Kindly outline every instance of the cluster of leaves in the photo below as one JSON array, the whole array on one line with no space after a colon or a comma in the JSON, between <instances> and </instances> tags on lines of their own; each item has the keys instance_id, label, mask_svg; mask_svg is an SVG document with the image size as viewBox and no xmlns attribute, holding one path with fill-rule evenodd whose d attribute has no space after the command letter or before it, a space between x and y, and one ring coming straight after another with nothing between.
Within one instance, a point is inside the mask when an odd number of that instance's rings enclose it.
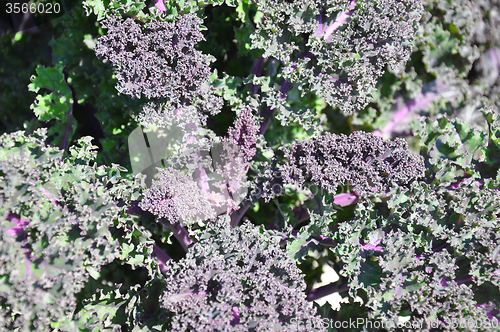
<instances>
[{"instance_id":1,"label":"cluster of leaves","mask_svg":"<svg viewBox=\"0 0 500 332\"><path fill-rule=\"evenodd\" d=\"M305 331L305 321L312 325L320 326L320 319L308 303L304 294L305 286L295 262L279 247L280 237L249 224L244 224L235 229L230 227L227 220L222 219L208 227L203 235L179 263L167 264L168 273L163 294L160 298L160 307L167 319L167 330L181 331L194 329L211 330L223 330L228 326L235 326L230 330L239 331L246 331L250 329L281 331ZM301 322L302 328L298 328L293 319Z\"/></svg>"},{"instance_id":2,"label":"cluster of leaves","mask_svg":"<svg viewBox=\"0 0 500 332\"><path fill-rule=\"evenodd\" d=\"M86 307L78 314L79 321L87 317L93 318L88 327L103 328L126 327L131 330L139 327L156 330L167 331L208 330L219 331L227 330L236 331L260 330L265 331L312 331L311 327L317 331L322 324L320 317L315 315L316 311L307 301L304 293L305 285L295 261L280 248L280 237L260 227L246 223L237 228L231 228L226 218L220 218L208 226L200 235L197 243L190 247L188 254L177 262L171 260L166 263L165 274L154 277L142 287L132 287L126 292L120 292L119 287L100 292L84 302Z\"/></svg>"},{"instance_id":3,"label":"cluster of leaves","mask_svg":"<svg viewBox=\"0 0 500 332\"><path fill-rule=\"evenodd\" d=\"M425 11L422 16L415 40L413 52L408 62L396 71L388 70L378 82L375 97L367 107L353 117L353 124L359 129L379 131L386 138L410 133L410 119L416 115L424 115L433 119L442 114L460 118L463 122L478 127L485 125L480 110L484 107L499 106L497 95L498 62L496 56L499 43L498 25L500 5L497 1L461 1L427 0L424 4Z\"/></svg>"},{"instance_id":4,"label":"cluster of leaves","mask_svg":"<svg viewBox=\"0 0 500 332\"><path fill-rule=\"evenodd\" d=\"M1 97L9 110L31 108L36 119L2 115L2 131L25 130L0 135L0 326L9 330L279 331L337 330L330 322L362 319L396 324L405 316L421 330L461 330L454 322L474 320L483 324L464 328L479 331L500 320L500 232L497 207L500 203L500 119L498 115L500 83L499 1L397 0L272 1L250 0L159 1L87 0L39 31L52 48L51 57L45 52L13 76L11 91ZM2 54L13 55L25 49L33 36L5 34L0 42L11 42ZM307 303L336 291L347 298L338 309ZM330 285L316 287L327 264L342 277ZM15 97L20 90L30 93L31 107ZM0 75L12 72L2 61Z\"/></svg>"},{"instance_id":5,"label":"cluster of leaves","mask_svg":"<svg viewBox=\"0 0 500 332\"><path fill-rule=\"evenodd\" d=\"M331 194L335 194L339 186L347 183L359 196L367 196L375 192L384 192L390 183L401 186L421 176L423 172L423 165L421 159L409 154L407 143L402 139L384 142L381 138L368 133L358 132L352 134L348 137L344 135L337 136L327 133L312 141L304 140L291 145L285 152L285 157L289 162L279 168L284 183L302 187L305 182L312 182L325 189Z\"/></svg>"},{"instance_id":6,"label":"cluster of leaves","mask_svg":"<svg viewBox=\"0 0 500 332\"><path fill-rule=\"evenodd\" d=\"M203 20L193 15L182 15L174 22L149 22L143 27L131 18L122 21L118 16L110 16L100 24L107 29L107 33L99 39L94 49L95 53L109 61L114 66L118 82L116 87L119 92L138 98L142 95L149 99L165 99L168 108L178 108L188 105L199 105L200 111L208 111L215 114L220 107L218 98L210 95L210 91L201 85L209 80L210 72L209 65L213 57L205 55L194 48L203 38L199 27Z\"/></svg>"},{"instance_id":7,"label":"cluster of leaves","mask_svg":"<svg viewBox=\"0 0 500 332\"><path fill-rule=\"evenodd\" d=\"M68 329L79 325L71 319L81 300L81 293L91 278L103 281L100 277L101 268L116 259L124 259L122 263L141 264L145 260L133 256L150 253L147 241L136 241L140 231L119 201L136 197L141 183L130 183L121 178L120 172L127 171L118 165L110 167L89 164L96 156L96 147L91 145L89 136L80 140L78 148L72 146L69 156L63 159L63 151L46 144L47 130L39 129L29 136L21 131L0 136L0 172L1 190L0 195L2 223L0 277L1 283L0 300L2 311L2 328L7 330L28 329L40 331L58 327Z\"/></svg>"},{"instance_id":8,"label":"cluster of leaves","mask_svg":"<svg viewBox=\"0 0 500 332\"><path fill-rule=\"evenodd\" d=\"M498 300L500 281L498 246L499 241L498 206L500 198L498 162L485 157L497 148L494 142L489 144L482 133L473 134L465 125L457 121L452 124L444 119L438 124L443 130L443 135L434 127L426 127L421 131L428 137L421 140L422 150L429 153L427 170L433 181L414 181L410 187L394 187L383 202L389 214L372 206L359 203L353 220L338 224L338 231L332 234L334 246L333 251L346 263L342 272L350 278L349 284L352 294L359 294L371 310L368 314L370 318L397 321L397 315L410 316L428 328L432 326L448 331L458 328L450 322L465 322L469 320L480 322L470 330L486 330L492 327L500 304ZM481 170L494 165L496 171L493 178L481 175ZM498 115L490 111L483 111L492 123L498 124ZM488 133L495 136L495 130Z\"/></svg>"},{"instance_id":9,"label":"cluster of leaves","mask_svg":"<svg viewBox=\"0 0 500 332\"><path fill-rule=\"evenodd\" d=\"M362 109L371 99L376 80L381 76L387 64L390 68L396 68L408 60L423 7L420 1L353 1L314 2L296 1L284 3L277 1L255 1L263 16L257 27L255 33L251 35L252 48L264 49L264 57L274 57L284 63L283 78L298 85L300 91L312 91L325 98L327 103L349 113Z\"/></svg>"}]
</instances>

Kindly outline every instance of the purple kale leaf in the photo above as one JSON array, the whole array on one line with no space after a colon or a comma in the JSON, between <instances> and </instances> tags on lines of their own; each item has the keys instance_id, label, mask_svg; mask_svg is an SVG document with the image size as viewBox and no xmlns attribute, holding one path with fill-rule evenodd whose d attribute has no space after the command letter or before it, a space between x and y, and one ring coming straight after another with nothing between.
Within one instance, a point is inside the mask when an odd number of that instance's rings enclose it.
<instances>
[{"instance_id":1,"label":"purple kale leaf","mask_svg":"<svg viewBox=\"0 0 500 332\"><path fill-rule=\"evenodd\" d=\"M176 169L170 168L160 169L150 188L144 192L142 201L138 204L142 210L150 212L159 218L165 218L171 223L175 223L179 222L184 225L190 224L192 220L195 221L201 221L215 217L215 212L209 200L203 194L195 181L189 176Z\"/></svg>"},{"instance_id":2,"label":"purple kale leaf","mask_svg":"<svg viewBox=\"0 0 500 332\"><path fill-rule=\"evenodd\" d=\"M179 16L175 22L161 22L157 21L143 24L131 18L122 19L115 15L111 15L102 22L102 26L107 29L107 33L98 40L94 50L96 55L109 61L114 67L117 80L117 88L119 92L139 98L143 95L149 99L163 99L172 109L189 105L199 106L202 111L216 112L213 108L220 108L222 102L214 96L209 88L201 86L208 82L211 74L210 63L214 61L213 57L195 49L196 44L205 39L200 30L202 20L193 14Z\"/></svg>"},{"instance_id":3,"label":"purple kale leaf","mask_svg":"<svg viewBox=\"0 0 500 332\"><path fill-rule=\"evenodd\" d=\"M258 22L256 31L251 36L251 47L264 50L264 57L275 57L284 63L282 74L284 79L296 85L303 91L312 91L325 98L327 103L349 113L363 109L373 97L376 81L385 71L387 67L396 70L409 59L423 9L421 0L346 1L274 1L252 0L263 14L262 19Z\"/></svg>"},{"instance_id":4,"label":"purple kale leaf","mask_svg":"<svg viewBox=\"0 0 500 332\"><path fill-rule=\"evenodd\" d=\"M302 188L306 183L313 183L325 189L332 194L336 193L339 186L347 184L360 196L368 196L377 193L385 192L392 183L401 185L406 184L423 175L424 167L421 157L412 155L408 148L407 142L400 138L390 141L385 141L381 138L368 133L357 131L348 136L342 134L338 135L327 133L322 136L309 140L297 141L284 150L284 156L288 162L278 167L284 184L292 184Z\"/></svg>"},{"instance_id":5,"label":"purple kale leaf","mask_svg":"<svg viewBox=\"0 0 500 332\"><path fill-rule=\"evenodd\" d=\"M199 242L193 245L185 257L178 262L170 261L166 263L168 272L165 278L165 288L160 300L160 306L166 321L164 326L168 326L168 330L175 331L197 330L204 331L246 331L254 329L261 331L285 330L290 331L313 331L312 327L321 328L321 321L306 299L303 277L295 262L279 247L280 238L247 223L237 228L230 228L227 218L209 225Z\"/></svg>"},{"instance_id":6,"label":"purple kale leaf","mask_svg":"<svg viewBox=\"0 0 500 332\"><path fill-rule=\"evenodd\" d=\"M120 243L131 239L118 239L113 236L126 226L132 228L132 220L114 199L119 196L125 198L132 189L118 174L124 169L117 165L111 167L87 165L96 157L96 147L90 144L91 137L82 138L79 142L80 147L70 147L70 157L61 159L63 151L46 144L47 132L45 128L28 135L20 131L0 136L0 230L0 330L5 331L23 330L54 331L56 322L61 330L78 330L78 323L71 321L79 302L79 295L91 278L98 279L101 267L120 257ZM135 248L145 248L143 243ZM107 189L112 183L113 191Z\"/></svg>"}]
</instances>

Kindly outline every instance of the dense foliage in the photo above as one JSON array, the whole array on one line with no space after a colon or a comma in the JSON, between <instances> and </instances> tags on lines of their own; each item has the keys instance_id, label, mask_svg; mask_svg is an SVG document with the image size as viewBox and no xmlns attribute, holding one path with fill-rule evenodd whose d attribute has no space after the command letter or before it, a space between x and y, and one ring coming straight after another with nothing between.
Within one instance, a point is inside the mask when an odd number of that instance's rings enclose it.
<instances>
[{"instance_id":1,"label":"dense foliage","mask_svg":"<svg viewBox=\"0 0 500 332\"><path fill-rule=\"evenodd\" d=\"M9 17L10 28L0 16L0 264L0 331L500 331L500 3L496 0L295 0L291 1L235 0L89 0L67 2L62 15L48 16L38 13ZM317 300L335 293L344 299L335 308L331 301L320 305ZM320 284L332 269L340 279ZM30 1L46 5L55 1Z\"/></svg>"}]
</instances>

